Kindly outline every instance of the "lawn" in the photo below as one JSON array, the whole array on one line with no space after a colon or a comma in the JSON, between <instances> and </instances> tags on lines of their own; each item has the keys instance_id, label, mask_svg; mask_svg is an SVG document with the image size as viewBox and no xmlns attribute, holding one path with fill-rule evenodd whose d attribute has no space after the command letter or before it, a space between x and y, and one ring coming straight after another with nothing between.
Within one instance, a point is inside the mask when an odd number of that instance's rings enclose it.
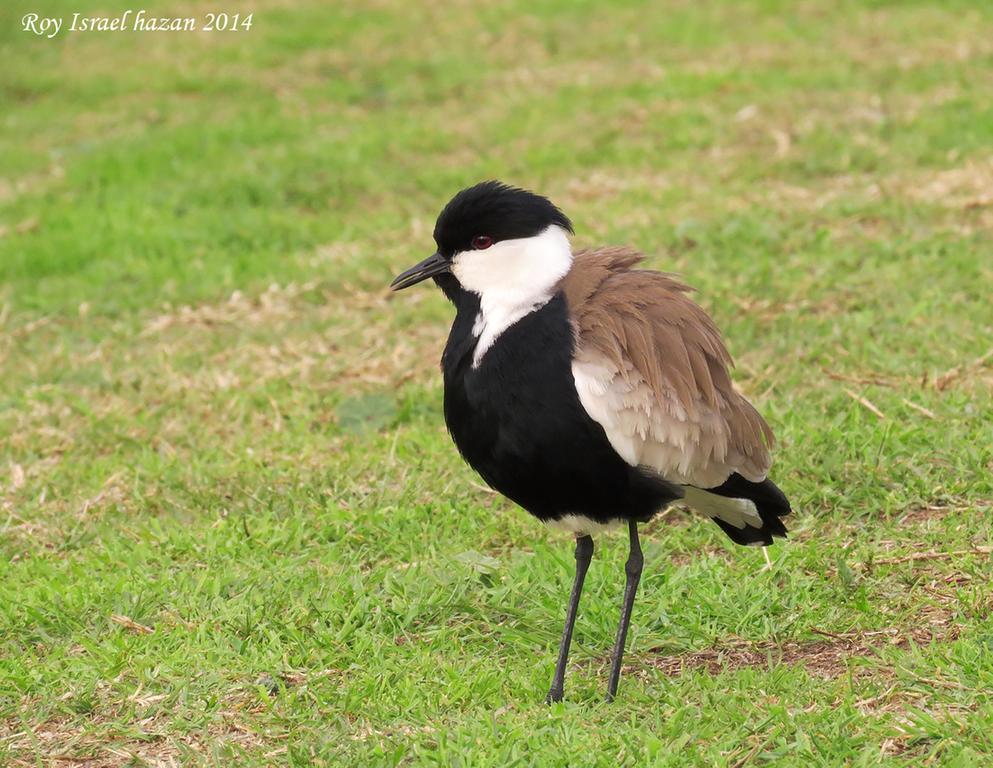
<instances>
[{"instance_id":1,"label":"lawn","mask_svg":"<svg viewBox=\"0 0 993 768\"><path fill-rule=\"evenodd\" d=\"M72 33L45 40L19 30L23 13L116 15L131 5L11 0L0 13L0 766L357 765L983 766L993 762L993 12L989 3L531 2L145 2L155 15L254 12L252 29L233 33ZM432 252L433 217L456 189L492 176L545 192L574 219L577 245L632 243L657 267L682 274L723 329L737 362L736 381L766 416L780 440L773 476L794 501L790 540L763 551L733 546L714 525L673 508L645 527L646 564L618 700L602 702L627 553L623 534L600 538L579 615L564 704L544 705L572 574L572 544L488 490L458 456L443 426L438 362L452 311L429 286L390 296L390 276Z\"/></svg>"}]
</instances>

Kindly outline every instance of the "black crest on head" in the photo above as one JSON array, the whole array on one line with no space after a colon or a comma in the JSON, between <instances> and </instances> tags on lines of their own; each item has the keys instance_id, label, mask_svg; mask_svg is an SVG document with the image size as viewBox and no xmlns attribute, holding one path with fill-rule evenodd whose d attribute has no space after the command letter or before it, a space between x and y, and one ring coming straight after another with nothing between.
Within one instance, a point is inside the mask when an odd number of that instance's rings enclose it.
<instances>
[{"instance_id":1,"label":"black crest on head","mask_svg":"<svg viewBox=\"0 0 993 768\"><path fill-rule=\"evenodd\" d=\"M548 198L493 180L483 182L463 190L456 194L439 215L434 232L434 238L441 254L449 258L455 253L472 249L473 239L480 236L490 238L493 242L536 236L550 226L557 225L572 233L572 223Z\"/></svg>"}]
</instances>

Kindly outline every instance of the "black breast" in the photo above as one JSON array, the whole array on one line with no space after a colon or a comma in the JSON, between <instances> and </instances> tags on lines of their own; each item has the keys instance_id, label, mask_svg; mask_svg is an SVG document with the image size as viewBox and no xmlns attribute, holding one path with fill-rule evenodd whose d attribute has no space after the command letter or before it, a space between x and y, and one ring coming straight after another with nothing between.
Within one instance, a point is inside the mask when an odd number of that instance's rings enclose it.
<instances>
[{"instance_id":1,"label":"black breast","mask_svg":"<svg viewBox=\"0 0 993 768\"><path fill-rule=\"evenodd\" d=\"M632 468L611 447L601 426L588 416L576 392L571 366L574 342L564 297L560 294L504 331L474 369L471 364L477 340L471 332L479 306L478 297L445 284L446 292L459 310L443 356L445 419L456 445L469 464L493 487L544 521L573 513L603 522L617 518L646 520L682 493L648 470Z\"/></svg>"}]
</instances>

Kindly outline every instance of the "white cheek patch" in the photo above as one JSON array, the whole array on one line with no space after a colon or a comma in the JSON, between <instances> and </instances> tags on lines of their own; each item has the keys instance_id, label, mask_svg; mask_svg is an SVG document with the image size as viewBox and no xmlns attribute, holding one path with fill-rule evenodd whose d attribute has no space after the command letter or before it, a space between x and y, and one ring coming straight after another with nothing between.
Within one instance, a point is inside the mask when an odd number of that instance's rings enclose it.
<instances>
[{"instance_id":1,"label":"white cheek patch","mask_svg":"<svg viewBox=\"0 0 993 768\"><path fill-rule=\"evenodd\" d=\"M550 300L555 286L572 267L572 253L567 234L561 227L553 225L536 236L498 242L486 250L460 252L452 258L452 272L463 288L480 295L480 312L471 331L478 338L472 366L477 367L485 354L503 331Z\"/></svg>"},{"instance_id":2,"label":"white cheek patch","mask_svg":"<svg viewBox=\"0 0 993 768\"><path fill-rule=\"evenodd\" d=\"M748 526L762 529L764 525L755 505L750 499L726 497L688 486L684 486L684 502L693 509L711 518L718 518L739 529L743 529Z\"/></svg>"}]
</instances>

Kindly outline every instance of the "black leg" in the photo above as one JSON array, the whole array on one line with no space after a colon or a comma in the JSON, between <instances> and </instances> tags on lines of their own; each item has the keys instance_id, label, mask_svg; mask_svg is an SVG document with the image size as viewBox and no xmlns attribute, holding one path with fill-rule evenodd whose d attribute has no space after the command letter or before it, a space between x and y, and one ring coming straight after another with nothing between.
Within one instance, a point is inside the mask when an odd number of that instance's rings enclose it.
<instances>
[{"instance_id":1,"label":"black leg","mask_svg":"<svg viewBox=\"0 0 993 768\"><path fill-rule=\"evenodd\" d=\"M593 540L589 535L577 537L575 554L576 562L576 571L560 645L558 659L552 684L546 700L547 703L562 701L563 696L565 671L580 598L585 578L594 550Z\"/></svg>"},{"instance_id":2,"label":"black leg","mask_svg":"<svg viewBox=\"0 0 993 768\"><path fill-rule=\"evenodd\" d=\"M608 685L607 701L613 700L617 690L627 634L636 593L643 567L643 557L638 536L637 523L631 519L629 523L630 539L630 554L625 566L626 580L621 616L612 658L612 665Z\"/></svg>"}]
</instances>

